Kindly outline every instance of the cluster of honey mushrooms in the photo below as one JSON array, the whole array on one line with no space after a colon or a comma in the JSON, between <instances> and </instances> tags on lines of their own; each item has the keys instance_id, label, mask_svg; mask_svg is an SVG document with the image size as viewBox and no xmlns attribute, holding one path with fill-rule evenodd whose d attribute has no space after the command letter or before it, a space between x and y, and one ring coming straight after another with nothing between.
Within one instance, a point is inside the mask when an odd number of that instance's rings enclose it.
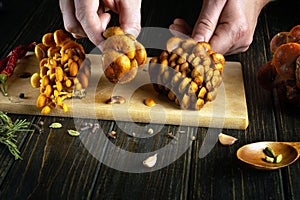
<instances>
[{"instance_id":1,"label":"cluster of honey mushrooms","mask_svg":"<svg viewBox=\"0 0 300 200\"><path fill-rule=\"evenodd\" d=\"M36 104L37 107L42 109L41 114L47 114L54 108L61 107L65 113L69 110L67 104L63 102L64 99L76 96L80 97L84 96L84 90L88 87L88 83L91 73L90 64L91 66L90 60L86 58L84 48L80 44L73 40L62 30L56 30L55 32L47 33L42 37L42 42L35 46L35 54L39 62L39 72L34 73L31 77L31 83L32 87L40 89L40 94L37 99Z\"/></svg>"},{"instance_id":2,"label":"cluster of honey mushrooms","mask_svg":"<svg viewBox=\"0 0 300 200\"><path fill-rule=\"evenodd\" d=\"M264 88L270 91L274 89L276 90L279 98L285 102L292 104L300 108L300 25L296 25L288 31L283 31L279 32L272 37L270 41L270 49L272 53L272 58L263 64L260 68L257 75L260 85Z\"/></svg>"},{"instance_id":3,"label":"cluster of honey mushrooms","mask_svg":"<svg viewBox=\"0 0 300 200\"><path fill-rule=\"evenodd\" d=\"M154 89L160 93L166 94L168 98L183 109L200 110L206 102L213 101L216 97L218 88L222 82L222 73L225 62L224 56L213 51L208 42L197 42L190 38L186 39L173 36L166 42L166 50L163 50L159 56L153 57L150 61L148 70ZM42 43L37 44L35 48L35 54L39 61L40 71L33 74L31 78L31 85L36 88L40 88L40 94L35 105L42 109L41 114L46 114L50 112L52 108L59 106L67 113L68 107L62 100L78 96L83 96L85 90L88 86L89 78L91 74L91 62L86 56L83 46L73 40L63 30L58 30L53 33L48 33L43 36ZM104 41L102 47L102 65L105 76L112 84L125 84L134 79L140 67L147 63L147 55L146 50L142 44L137 41L135 37L125 32L119 27L110 27L103 33Z\"/></svg>"},{"instance_id":4,"label":"cluster of honey mushrooms","mask_svg":"<svg viewBox=\"0 0 300 200\"><path fill-rule=\"evenodd\" d=\"M105 30L102 36L106 39L102 46L103 58L103 66L104 73L108 80L113 83L124 84L129 82L135 77L137 73L139 68L145 64L147 60L147 54L145 49L143 45L139 42L136 39L132 34L126 33L119 27L111 27Z\"/></svg>"},{"instance_id":5,"label":"cluster of honey mushrooms","mask_svg":"<svg viewBox=\"0 0 300 200\"><path fill-rule=\"evenodd\" d=\"M153 84L155 90L168 96L168 99L174 102L183 109L195 110L199 110L209 101L213 101L216 97L218 88L222 82L222 74L225 62L225 57L221 54L217 53L212 50L210 44L206 42L197 42L190 38L186 39L176 37L172 37L167 41L166 48L159 56L154 57L150 60L149 69L150 78Z\"/></svg>"}]
</instances>

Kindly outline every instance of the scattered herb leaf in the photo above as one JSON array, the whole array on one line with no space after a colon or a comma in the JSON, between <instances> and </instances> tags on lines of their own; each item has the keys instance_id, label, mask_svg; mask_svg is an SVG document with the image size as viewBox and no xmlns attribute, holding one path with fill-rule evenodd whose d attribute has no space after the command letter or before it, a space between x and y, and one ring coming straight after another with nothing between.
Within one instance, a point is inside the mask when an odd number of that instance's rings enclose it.
<instances>
[{"instance_id":1,"label":"scattered herb leaf","mask_svg":"<svg viewBox=\"0 0 300 200\"><path fill-rule=\"evenodd\" d=\"M151 128L148 129L148 134L152 135L154 132L155 131Z\"/></svg>"},{"instance_id":2,"label":"scattered herb leaf","mask_svg":"<svg viewBox=\"0 0 300 200\"><path fill-rule=\"evenodd\" d=\"M52 123L49 127L52 128L57 128L57 129L62 127L62 124L57 122Z\"/></svg>"},{"instance_id":3,"label":"scattered herb leaf","mask_svg":"<svg viewBox=\"0 0 300 200\"><path fill-rule=\"evenodd\" d=\"M68 134L72 136L79 136L80 134L81 133L75 130L68 130Z\"/></svg>"}]
</instances>

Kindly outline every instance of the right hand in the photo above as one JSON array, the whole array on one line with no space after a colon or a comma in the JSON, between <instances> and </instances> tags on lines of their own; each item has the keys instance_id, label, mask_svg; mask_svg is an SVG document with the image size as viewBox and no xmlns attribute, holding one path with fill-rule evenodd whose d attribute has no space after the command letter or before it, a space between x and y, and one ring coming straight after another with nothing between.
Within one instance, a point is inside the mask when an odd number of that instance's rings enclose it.
<instances>
[{"instance_id":1,"label":"right hand","mask_svg":"<svg viewBox=\"0 0 300 200\"><path fill-rule=\"evenodd\" d=\"M252 42L257 20L261 10L270 0L204 0L200 14L198 19L193 28L191 27L182 19L175 19L173 24L170 25L170 29L189 35L197 41L202 41L209 42L211 45L213 50L219 53L228 55L246 51Z\"/></svg>"}]
</instances>

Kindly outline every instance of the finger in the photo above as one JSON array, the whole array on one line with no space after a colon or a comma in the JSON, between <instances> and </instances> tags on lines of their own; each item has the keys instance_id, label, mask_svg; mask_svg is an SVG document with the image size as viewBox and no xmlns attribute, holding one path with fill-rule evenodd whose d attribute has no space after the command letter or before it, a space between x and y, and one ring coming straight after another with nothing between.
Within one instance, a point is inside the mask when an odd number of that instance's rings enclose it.
<instances>
[{"instance_id":1,"label":"finger","mask_svg":"<svg viewBox=\"0 0 300 200\"><path fill-rule=\"evenodd\" d=\"M84 38L84 36L78 34L72 33L71 33L74 38L79 39ZM86 36L85 35L85 37L86 37Z\"/></svg>"},{"instance_id":2,"label":"finger","mask_svg":"<svg viewBox=\"0 0 300 200\"><path fill-rule=\"evenodd\" d=\"M225 54L226 55L230 55L239 53L246 52L249 48L249 46L236 47L234 46L230 48Z\"/></svg>"},{"instance_id":3,"label":"finger","mask_svg":"<svg viewBox=\"0 0 300 200\"><path fill-rule=\"evenodd\" d=\"M137 2L133 5L129 3L131 2L129 1L121 1L124 2L120 4L119 11L119 18L120 26L124 31L133 35L136 37L139 35L141 28L141 12L140 14L141 6L141 2Z\"/></svg>"},{"instance_id":4,"label":"finger","mask_svg":"<svg viewBox=\"0 0 300 200\"><path fill-rule=\"evenodd\" d=\"M186 29L185 29L181 26L175 24L171 24L169 27L170 31L171 31L172 35L179 37L183 36L181 35L183 34L189 36L190 36L190 32L186 31Z\"/></svg>"},{"instance_id":5,"label":"finger","mask_svg":"<svg viewBox=\"0 0 300 200\"><path fill-rule=\"evenodd\" d=\"M116 13L118 13L118 9L117 9L118 7L115 0L102 0L103 4L104 3L106 11L107 10L111 10Z\"/></svg>"},{"instance_id":6,"label":"finger","mask_svg":"<svg viewBox=\"0 0 300 200\"><path fill-rule=\"evenodd\" d=\"M192 28L185 20L180 18L176 18L173 23L176 25L182 26L185 30L186 28L186 33L187 31L190 35L192 32Z\"/></svg>"},{"instance_id":7,"label":"finger","mask_svg":"<svg viewBox=\"0 0 300 200\"><path fill-rule=\"evenodd\" d=\"M212 0L204 0L202 8L198 19L194 27L193 34L192 32L192 37L197 41L204 41L208 42L212 36L218 23L219 18L226 3L226 1Z\"/></svg>"},{"instance_id":8,"label":"finger","mask_svg":"<svg viewBox=\"0 0 300 200\"><path fill-rule=\"evenodd\" d=\"M102 34L105 29L106 28L109 16L108 14L97 14L101 11L98 10L100 6L98 0L87 0L83 1L79 0L75 0L75 14L78 21L80 22L83 29L90 40L96 45L97 45L103 40Z\"/></svg>"},{"instance_id":9,"label":"finger","mask_svg":"<svg viewBox=\"0 0 300 200\"><path fill-rule=\"evenodd\" d=\"M109 24L111 17L112 16L108 13L101 13L103 14L99 14L99 18L102 24L103 31L106 29L108 24Z\"/></svg>"},{"instance_id":10,"label":"finger","mask_svg":"<svg viewBox=\"0 0 300 200\"><path fill-rule=\"evenodd\" d=\"M182 34L184 34L190 36L192 32L192 29L190 25L186 23L186 21L182 19L178 18L174 20L173 24L170 25L169 28L172 34L176 36L178 36Z\"/></svg>"},{"instance_id":11,"label":"finger","mask_svg":"<svg viewBox=\"0 0 300 200\"><path fill-rule=\"evenodd\" d=\"M75 38L82 37L86 37L86 35L81 25L77 20L75 16L75 11L74 2L71 0L60 0L59 3L63 19L65 30L71 33L72 33L73 37L77 37Z\"/></svg>"},{"instance_id":12,"label":"finger","mask_svg":"<svg viewBox=\"0 0 300 200\"><path fill-rule=\"evenodd\" d=\"M220 23L217 27L214 33L209 42L213 50L220 53L227 55L232 54L243 52L247 50L252 42L253 39L252 34L253 36L253 31L251 32L247 32L243 33L243 31L241 31L239 27L231 26L230 24L226 23Z\"/></svg>"},{"instance_id":13,"label":"finger","mask_svg":"<svg viewBox=\"0 0 300 200\"><path fill-rule=\"evenodd\" d=\"M250 43L242 43L236 42L238 43L235 43L227 50L226 55L228 55L240 53L244 52L248 50L250 46Z\"/></svg>"},{"instance_id":14,"label":"finger","mask_svg":"<svg viewBox=\"0 0 300 200\"><path fill-rule=\"evenodd\" d=\"M219 53L226 54L232 46L234 44L231 32L231 30L227 30L229 26L228 26L225 24L219 24L214 33L209 41L209 42L211 46L212 50Z\"/></svg>"}]
</instances>

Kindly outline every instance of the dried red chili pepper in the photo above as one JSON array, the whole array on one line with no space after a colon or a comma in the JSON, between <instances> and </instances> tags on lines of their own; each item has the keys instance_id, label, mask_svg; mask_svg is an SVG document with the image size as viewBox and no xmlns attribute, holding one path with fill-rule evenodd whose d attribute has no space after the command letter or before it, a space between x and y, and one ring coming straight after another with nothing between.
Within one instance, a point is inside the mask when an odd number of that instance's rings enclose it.
<instances>
[{"instance_id":1,"label":"dried red chili pepper","mask_svg":"<svg viewBox=\"0 0 300 200\"><path fill-rule=\"evenodd\" d=\"M15 66L16 68L17 61L25 56L28 51L34 47L34 43L30 43L30 44L26 46L20 45L14 48L12 51L11 55L10 55L5 68L1 71L1 74L6 74L9 78L13 73Z\"/></svg>"},{"instance_id":2,"label":"dried red chili pepper","mask_svg":"<svg viewBox=\"0 0 300 200\"><path fill-rule=\"evenodd\" d=\"M9 56L8 56L4 58L0 61L0 81L2 84L2 91L5 97L6 95L7 97L6 84L6 79L12 75L17 64L17 61L25 56L27 52L33 48L35 44L36 43L30 43L29 45L25 46L24 45L20 45L14 48Z\"/></svg>"}]
</instances>

